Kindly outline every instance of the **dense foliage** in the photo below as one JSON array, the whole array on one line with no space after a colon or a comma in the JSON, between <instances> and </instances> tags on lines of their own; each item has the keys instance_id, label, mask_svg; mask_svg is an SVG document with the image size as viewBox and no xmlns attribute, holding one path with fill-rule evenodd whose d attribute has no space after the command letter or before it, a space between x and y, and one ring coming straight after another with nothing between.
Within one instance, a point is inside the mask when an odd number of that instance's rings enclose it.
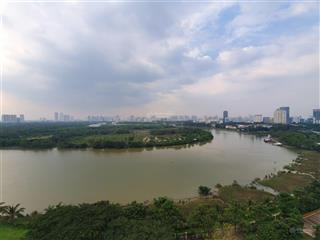
<instances>
[{"instance_id":1,"label":"dense foliage","mask_svg":"<svg viewBox=\"0 0 320 240\"><path fill-rule=\"evenodd\" d=\"M316 225L315 228L315 240L320 240L320 225Z\"/></svg>"},{"instance_id":2,"label":"dense foliage","mask_svg":"<svg viewBox=\"0 0 320 240\"><path fill-rule=\"evenodd\" d=\"M306 212L312 211L317 209L320 208L320 181L314 181L312 184L302 189L294 191L294 195L297 200L297 206L300 211L301 212L305 213Z\"/></svg>"},{"instance_id":3,"label":"dense foliage","mask_svg":"<svg viewBox=\"0 0 320 240\"><path fill-rule=\"evenodd\" d=\"M302 229L303 225L302 214L306 211L320 208L320 181L315 181L308 187L293 194L280 194L274 199L269 199L262 202L233 202L229 203L205 202L196 204L189 213L183 212L181 206L166 198L156 198L152 204L146 205L134 202L124 206L107 202L98 202L93 204L67 205L58 205L54 207L49 207L44 213L32 218L27 236L27 240L70 240L74 239L97 240L101 239L116 240L165 240L184 239L186 231L191 239L205 239L217 230L222 230L226 224L232 224L237 232L241 234L248 240L284 240L289 239L296 240L303 239ZM198 238L192 238L192 236L198 236Z\"/></svg>"},{"instance_id":4,"label":"dense foliage","mask_svg":"<svg viewBox=\"0 0 320 240\"><path fill-rule=\"evenodd\" d=\"M100 202L93 204L84 204L77 206L58 206L47 210L45 214L37 218L31 226L31 229L28 234L27 239L44 240L58 240L63 239L70 240L74 239L79 240L98 240L102 239L119 240L125 240L130 239L134 240L161 239L167 240L174 239L174 233L176 228L181 224L182 218L178 210L174 205L172 201L165 199L157 199L152 207L150 207L140 204L134 202L124 207L117 204L113 204L108 202Z\"/></svg>"},{"instance_id":5,"label":"dense foliage","mask_svg":"<svg viewBox=\"0 0 320 240\"><path fill-rule=\"evenodd\" d=\"M211 190L209 187L205 186L199 186L198 191L199 195L202 196L208 196L210 194Z\"/></svg>"},{"instance_id":6,"label":"dense foliage","mask_svg":"<svg viewBox=\"0 0 320 240\"><path fill-rule=\"evenodd\" d=\"M143 147L168 146L179 145L210 141L213 137L211 133L200 126L188 124L186 127L183 122L178 124L158 123L146 123L134 124L130 123L115 125L110 123L96 127L88 126L88 123L27 123L23 124L13 124L3 125L0 132L0 148L51 148L55 147L62 148L120 148Z\"/></svg>"}]
</instances>

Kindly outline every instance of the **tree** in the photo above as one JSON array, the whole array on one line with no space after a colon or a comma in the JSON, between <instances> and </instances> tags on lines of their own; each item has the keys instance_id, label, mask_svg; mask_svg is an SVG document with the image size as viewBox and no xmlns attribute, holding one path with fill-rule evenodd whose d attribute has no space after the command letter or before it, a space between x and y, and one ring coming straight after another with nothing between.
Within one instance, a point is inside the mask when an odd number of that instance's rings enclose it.
<instances>
[{"instance_id":1,"label":"tree","mask_svg":"<svg viewBox=\"0 0 320 240\"><path fill-rule=\"evenodd\" d=\"M226 209L226 215L229 223L233 224L235 231L237 231L238 227L244 218L245 210L243 205L238 202L232 202L230 206Z\"/></svg>"},{"instance_id":2,"label":"tree","mask_svg":"<svg viewBox=\"0 0 320 240\"><path fill-rule=\"evenodd\" d=\"M218 221L218 215L215 207L207 204L203 204L198 206L192 211L188 221L191 226L205 231L206 232L212 232L214 228Z\"/></svg>"},{"instance_id":3,"label":"tree","mask_svg":"<svg viewBox=\"0 0 320 240\"><path fill-rule=\"evenodd\" d=\"M147 215L148 207L140 203L138 203L134 201L126 206L125 206L124 210L124 214L127 218L132 219L144 219Z\"/></svg>"},{"instance_id":4,"label":"tree","mask_svg":"<svg viewBox=\"0 0 320 240\"><path fill-rule=\"evenodd\" d=\"M25 216L23 215L25 208L21 207L20 208L20 204L15 204L17 205L8 206L5 208L4 213L10 220L13 220L20 217L21 217Z\"/></svg>"},{"instance_id":5,"label":"tree","mask_svg":"<svg viewBox=\"0 0 320 240\"><path fill-rule=\"evenodd\" d=\"M299 189L294 192L294 194L298 202L298 207L300 211L304 213L307 212L320 208L320 182L319 180L315 180L308 186L303 189Z\"/></svg>"},{"instance_id":6,"label":"tree","mask_svg":"<svg viewBox=\"0 0 320 240\"><path fill-rule=\"evenodd\" d=\"M172 229L165 224L160 223L160 222L153 219L143 219L139 220L135 219L129 219L124 217L120 217L110 222L106 230L103 235L103 239L114 240L160 240L158 239L165 240L175 240L174 233L173 229ZM96 238L91 240L97 240Z\"/></svg>"},{"instance_id":7,"label":"tree","mask_svg":"<svg viewBox=\"0 0 320 240\"><path fill-rule=\"evenodd\" d=\"M258 228L254 238L252 239L261 240L275 240L282 239L279 235L279 234L276 227L276 223L272 221L268 222L258 225Z\"/></svg>"},{"instance_id":8,"label":"tree","mask_svg":"<svg viewBox=\"0 0 320 240\"><path fill-rule=\"evenodd\" d=\"M180 229L183 225L184 224L184 220L181 213L177 207L172 200L168 200L170 199L163 197L161 197L154 200L154 207L152 210L153 214L153 218L157 219L159 221L163 224L167 224L167 225L172 227L176 230Z\"/></svg>"},{"instance_id":9,"label":"tree","mask_svg":"<svg viewBox=\"0 0 320 240\"><path fill-rule=\"evenodd\" d=\"M4 202L0 202L0 215L6 214L5 213L7 208L8 207L4 205L5 203Z\"/></svg>"},{"instance_id":10,"label":"tree","mask_svg":"<svg viewBox=\"0 0 320 240\"><path fill-rule=\"evenodd\" d=\"M320 225L316 225L315 228L315 240L320 240Z\"/></svg>"},{"instance_id":11,"label":"tree","mask_svg":"<svg viewBox=\"0 0 320 240\"><path fill-rule=\"evenodd\" d=\"M208 196L210 194L211 190L212 189L206 186L199 186L198 188L198 192L200 196Z\"/></svg>"}]
</instances>

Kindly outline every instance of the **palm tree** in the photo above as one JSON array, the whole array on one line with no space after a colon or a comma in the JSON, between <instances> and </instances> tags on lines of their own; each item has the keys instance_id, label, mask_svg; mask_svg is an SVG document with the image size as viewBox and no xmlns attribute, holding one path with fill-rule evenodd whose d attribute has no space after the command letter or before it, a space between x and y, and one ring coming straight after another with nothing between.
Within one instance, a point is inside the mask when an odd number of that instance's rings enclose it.
<instances>
[{"instance_id":1,"label":"palm tree","mask_svg":"<svg viewBox=\"0 0 320 240\"><path fill-rule=\"evenodd\" d=\"M13 220L19 217L23 217L23 213L25 209L26 208L20 207L20 204L16 204L16 205L9 206L8 205L4 211L5 215L11 220Z\"/></svg>"},{"instance_id":2,"label":"palm tree","mask_svg":"<svg viewBox=\"0 0 320 240\"><path fill-rule=\"evenodd\" d=\"M7 208L8 207L4 205L5 203L4 202L0 202L0 215L6 214L5 213L5 212Z\"/></svg>"}]
</instances>

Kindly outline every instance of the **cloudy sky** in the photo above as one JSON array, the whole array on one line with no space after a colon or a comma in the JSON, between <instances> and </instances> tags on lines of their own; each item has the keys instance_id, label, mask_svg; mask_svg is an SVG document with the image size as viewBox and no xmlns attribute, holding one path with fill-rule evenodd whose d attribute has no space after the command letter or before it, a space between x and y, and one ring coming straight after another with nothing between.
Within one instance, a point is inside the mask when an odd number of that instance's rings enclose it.
<instances>
[{"instance_id":1,"label":"cloudy sky","mask_svg":"<svg viewBox=\"0 0 320 240\"><path fill-rule=\"evenodd\" d=\"M319 1L269 3L221 2L205 3L185 2L87 3L74 1L70 3L14 3L2 4L1 54L3 66L3 113L24 113L29 120L41 117L53 118L53 111L61 111L83 117L89 114L122 115L173 114L221 115L221 111L228 109L231 116L254 114L259 113L270 116L276 107L290 105L292 114L309 116L313 108L319 107Z\"/></svg>"}]
</instances>

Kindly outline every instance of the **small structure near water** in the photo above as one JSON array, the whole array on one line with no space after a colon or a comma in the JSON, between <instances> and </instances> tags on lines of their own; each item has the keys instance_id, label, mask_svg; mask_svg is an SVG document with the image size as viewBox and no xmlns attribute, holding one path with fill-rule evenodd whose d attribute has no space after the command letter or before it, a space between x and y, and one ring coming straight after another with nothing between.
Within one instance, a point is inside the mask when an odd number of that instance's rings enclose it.
<instances>
[{"instance_id":1,"label":"small structure near water","mask_svg":"<svg viewBox=\"0 0 320 240\"><path fill-rule=\"evenodd\" d=\"M280 142L275 141L269 134L265 139L264 137L264 142L269 143L271 143L276 146L280 146L284 145Z\"/></svg>"},{"instance_id":2,"label":"small structure near water","mask_svg":"<svg viewBox=\"0 0 320 240\"><path fill-rule=\"evenodd\" d=\"M269 143L275 142L274 141L269 134L265 139L264 137L264 142Z\"/></svg>"}]
</instances>

